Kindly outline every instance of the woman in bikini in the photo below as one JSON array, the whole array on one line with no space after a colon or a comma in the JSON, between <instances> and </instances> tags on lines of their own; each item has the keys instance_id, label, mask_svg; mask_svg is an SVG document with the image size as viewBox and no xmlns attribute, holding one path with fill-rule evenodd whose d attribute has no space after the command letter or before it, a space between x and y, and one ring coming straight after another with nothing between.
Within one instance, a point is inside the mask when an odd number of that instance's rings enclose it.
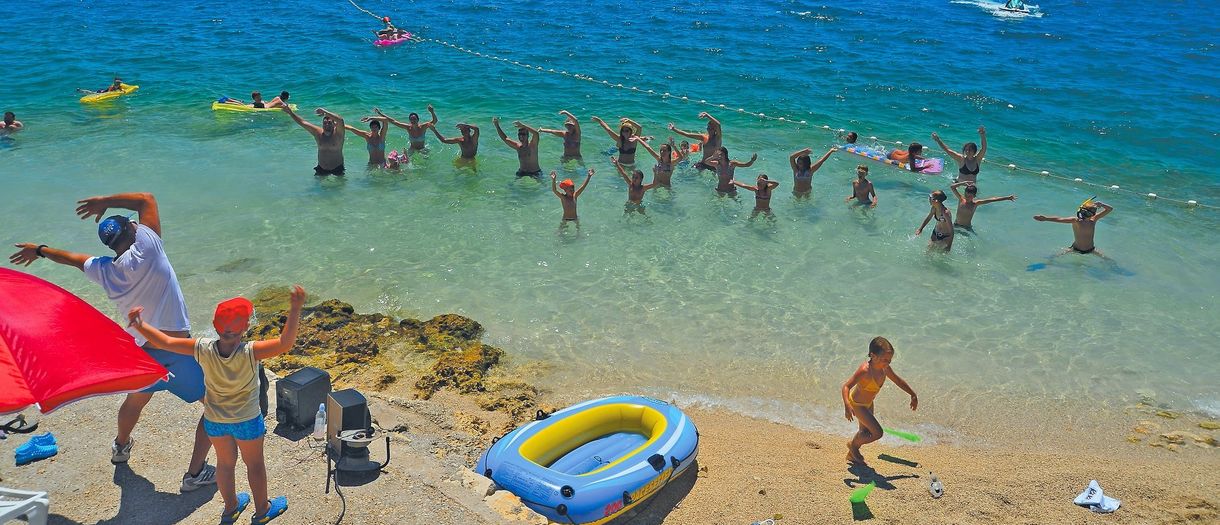
<instances>
[{"instance_id":1,"label":"woman in bikini","mask_svg":"<svg viewBox=\"0 0 1220 525\"><path fill-rule=\"evenodd\" d=\"M639 125L630 119L622 119L619 131L617 133L608 126L608 124L597 116L593 116L592 120L598 123L612 139L616 140L616 145L618 152L618 160L623 164L634 165L637 146L636 142L630 139L638 134Z\"/></svg>"},{"instance_id":2,"label":"woman in bikini","mask_svg":"<svg viewBox=\"0 0 1220 525\"><path fill-rule=\"evenodd\" d=\"M424 150L426 145L424 140L426 133L429 128L435 128L438 118L433 107L430 103L426 108L431 116L431 121L420 124L419 119L419 115L413 112L409 114L408 123L404 123L389 117L384 114L378 108L374 108L375 113L381 117L386 117L389 122L407 131L409 139L409 143L408 154Z\"/></svg>"},{"instance_id":3,"label":"woman in bikini","mask_svg":"<svg viewBox=\"0 0 1220 525\"><path fill-rule=\"evenodd\" d=\"M961 153L953 151L941 140L937 133L933 132L931 136L941 149L959 165L959 175L954 182L976 182L981 163L984 159L987 149L987 140L984 127L980 126L978 130L981 147L970 141L964 145Z\"/></svg>"},{"instance_id":4,"label":"woman in bikini","mask_svg":"<svg viewBox=\"0 0 1220 525\"><path fill-rule=\"evenodd\" d=\"M735 180L731 181L734 186L749 190L755 193L756 203L755 207L751 215L751 220L760 213L764 213L769 217L774 217L769 205L772 194L772 190L781 184L777 181L770 181L766 174L759 174L756 186L752 186L739 182Z\"/></svg>"},{"instance_id":5,"label":"woman in bikini","mask_svg":"<svg viewBox=\"0 0 1220 525\"><path fill-rule=\"evenodd\" d=\"M951 214L944 204L947 198L946 194L939 189L930 194L929 199L931 210L916 232L916 236L921 236L924 228L935 218L936 223L929 244L929 249L936 249L946 252L950 251L953 240L954 230Z\"/></svg>"},{"instance_id":6,"label":"woman in bikini","mask_svg":"<svg viewBox=\"0 0 1220 525\"><path fill-rule=\"evenodd\" d=\"M369 123L370 131L365 131L345 124L345 128L366 140L366 145L369 155L368 165L372 166L387 167L386 147L387 117L362 117L360 121Z\"/></svg>"},{"instance_id":7,"label":"woman in bikini","mask_svg":"<svg viewBox=\"0 0 1220 525\"><path fill-rule=\"evenodd\" d=\"M581 131L578 119L572 114L566 110L561 110L558 115L565 116L564 129L552 129L540 128L538 132L551 134L563 138L564 152L560 162L577 161L582 160L581 147Z\"/></svg>"},{"instance_id":8,"label":"woman in bikini","mask_svg":"<svg viewBox=\"0 0 1220 525\"><path fill-rule=\"evenodd\" d=\"M655 150L645 141L638 137L631 137L632 141L643 146L647 152L657 160L657 164L653 167L654 175L653 183L670 189L672 175L675 168L675 162L682 156L675 154L675 147L674 140L671 136L667 143L660 146L659 151Z\"/></svg>"},{"instance_id":9,"label":"woman in bikini","mask_svg":"<svg viewBox=\"0 0 1220 525\"><path fill-rule=\"evenodd\" d=\"M807 148L801 150L793 153L790 157L790 165L792 169L794 178L794 185L793 194L799 198L807 198L811 195L812 187L812 176L838 148L833 146L829 151L824 154L816 163L812 162L810 157L811 149Z\"/></svg>"},{"instance_id":10,"label":"woman in bikini","mask_svg":"<svg viewBox=\"0 0 1220 525\"><path fill-rule=\"evenodd\" d=\"M890 368L895 351L887 339L879 336L872 339L869 345L867 361L859 366L853 374L843 385L841 390L845 412L845 416L848 421L857 420L860 429L847 444L848 452L847 459L849 463L862 465L866 462L860 450L863 445L877 441L883 436L883 430L874 413L874 400L887 378L891 379L898 387L910 395L910 407L914 412L918 405L918 397L911 387Z\"/></svg>"}]
</instances>

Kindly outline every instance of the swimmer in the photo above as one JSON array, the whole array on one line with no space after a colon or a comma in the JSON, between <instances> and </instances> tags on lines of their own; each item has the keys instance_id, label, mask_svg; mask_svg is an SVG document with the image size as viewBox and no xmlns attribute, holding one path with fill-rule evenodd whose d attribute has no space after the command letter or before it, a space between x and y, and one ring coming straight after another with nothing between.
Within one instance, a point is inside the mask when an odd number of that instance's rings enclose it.
<instances>
[{"instance_id":1,"label":"swimmer","mask_svg":"<svg viewBox=\"0 0 1220 525\"><path fill-rule=\"evenodd\" d=\"M716 190L722 194L736 194L736 187L733 183L735 168L740 167L751 167L757 159L757 153L753 154L751 158L748 162L742 162L734 160L730 160L727 148L721 146L718 150L717 154L710 156L705 156L703 164L715 170L718 178L718 183Z\"/></svg>"},{"instance_id":2,"label":"swimmer","mask_svg":"<svg viewBox=\"0 0 1220 525\"><path fill-rule=\"evenodd\" d=\"M635 164L635 154L638 144L630 139L637 135L640 129L639 125L630 119L626 118L621 119L619 131L617 133L609 127L609 125L597 116L593 116L592 120L600 125L609 136L615 140L620 162L624 164Z\"/></svg>"},{"instance_id":3,"label":"swimmer","mask_svg":"<svg viewBox=\"0 0 1220 525\"><path fill-rule=\"evenodd\" d=\"M447 144L458 144L460 149L460 159L468 161L474 160L477 154L480 129L476 126L471 124L459 123L455 127L460 131L460 135L452 138L447 138L441 135L434 125L431 129L440 142Z\"/></svg>"},{"instance_id":4,"label":"swimmer","mask_svg":"<svg viewBox=\"0 0 1220 525\"><path fill-rule=\"evenodd\" d=\"M537 129L527 126L519 121L513 122L517 129L518 140L514 141L508 138L500 126L498 117L493 117L492 121L502 141L517 152L519 163L519 169L516 173L516 177L539 177L543 174L539 164L538 152L539 134Z\"/></svg>"},{"instance_id":5,"label":"swimmer","mask_svg":"<svg viewBox=\"0 0 1220 525\"><path fill-rule=\"evenodd\" d=\"M752 186L733 180L732 184L738 187L749 190L755 193L756 204L751 216L752 219L760 213L764 213L769 216L773 215L769 205L773 189L781 184L777 181L772 181L764 174L759 174L756 185Z\"/></svg>"},{"instance_id":6,"label":"swimmer","mask_svg":"<svg viewBox=\"0 0 1220 525\"><path fill-rule=\"evenodd\" d=\"M867 178L869 172L868 166L861 164L856 167L857 178L853 183L853 193L845 199L846 203L855 198L859 204L869 204L871 209L876 207L878 201L873 184Z\"/></svg>"},{"instance_id":7,"label":"swimmer","mask_svg":"<svg viewBox=\"0 0 1220 525\"><path fill-rule=\"evenodd\" d=\"M320 107L315 110L316 114L323 117L322 126L318 126L306 121L298 115L288 106L282 106L281 110L285 112L299 125L311 133L317 144L318 151L317 156L318 162L314 169L317 176L335 175L340 176L344 175L343 148L345 133L345 126L343 118Z\"/></svg>"},{"instance_id":8,"label":"swimmer","mask_svg":"<svg viewBox=\"0 0 1220 525\"><path fill-rule=\"evenodd\" d=\"M667 143L660 146L659 151L653 149L647 142L638 137L632 137L631 140L641 145L657 160L657 164L653 167L654 177L653 181L658 185L669 188L671 185L671 180L675 164L681 157L675 150L674 138L670 137Z\"/></svg>"},{"instance_id":9,"label":"swimmer","mask_svg":"<svg viewBox=\"0 0 1220 525\"><path fill-rule=\"evenodd\" d=\"M931 136L941 149L957 163L959 168L959 175L954 182L976 182L980 167L987 150L987 141L984 127L980 126L978 130L981 147L972 142L964 143L961 154L951 150L934 131Z\"/></svg>"},{"instance_id":10,"label":"swimmer","mask_svg":"<svg viewBox=\"0 0 1220 525\"><path fill-rule=\"evenodd\" d=\"M668 124L668 129L680 135L690 139L700 141L700 147L703 152L703 158L701 162L695 164L696 170L713 170L715 169L706 163L708 159L715 156L722 145L723 134L721 123L716 119L706 112L700 112L698 118L708 120L706 133L697 133L684 131L676 128L672 122Z\"/></svg>"},{"instance_id":11,"label":"swimmer","mask_svg":"<svg viewBox=\"0 0 1220 525\"><path fill-rule=\"evenodd\" d=\"M556 184L557 172L553 170L550 174L552 192L560 199L563 209L563 222L576 221L578 226L577 200L589 183L594 173L594 169L591 168L587 170L587 177L583 184L577 189L571 179L566 179L558 184L558 190ZM559 189L563 190L561 193Z\"/></svg>"},{"instance_id":12,"label":"swimmer","mask_svg":"<svg viewBox=\"0 0 1220 525\"><path fill-rule=\"evenodd\" d=\"M916 142L909 145L906 151L898 149L891 151L887 157L892 160L905 163L909 170L917 173L926 168L917 166L916 160L925 160L922 154L923 150L923 146Z\"/></svg>"},{"instance_id":13,"label":"swimmer","mask_svg":"<svg viewBox=\"0 0 1220 525\"><path fill-rule=\"evenodd\" d=\"M372 166L386 166L386 136L388 129L386 125L388 117L361 117L361 122L368 122L371 130L365 131L348 125L344 125L345 129L352 132L366 140L366 145L369 155L369 159L368 164Z\"/></svg>"},{"instance_id":14,"label":"swimmer","mask_svg":"<svg viewBox=\"0 0 1220 525\"><path fill-rule=\"evenodd\" d=\"M1059 255L1070 252L1081 254L1095 253L1099 255L1103 255L1095 247L1094 240L1096 223L1112 211L1113 207L1105 203L1090 198L1082 203L1079 207L1075 218L1035 215L1034 219L1041 222L1045 221L1071 224L1073 229L1074 243ZM1098 212L1099 206L1103 210Z\"/></svg>"},{"instance_id":15,"label":"swimmer","mask_svg":"<svg viewBox=\"0 0 1220 525\"><path fill-rule=\"evenodd\" d=\"M388 118L389 122L407 131L410 145L407 152L408 154L424 150L426 145L424 140L427 129L435 127L438 120L437 116L431 103L426 108L431 116L431 120L420 125L419 115L413 112L408 115L408 123L404 123L387 116L377 108L374 108L374 112L379 116Z\"/></svg>"},{"instance_id":16,"label":"swimmer","mask_svg":"<svg viewBox=\"0 0 1220 525\"><path fill-rule=\"evenodd\" d=\"M692 145L686 140L684 140L679 143L679 147L675 153L675 162L682 164L684 167L689 158L690 154L695 151L698 151L698 146L695 146L692 150Z\"/></svg>"},{"instance_id":17,"label":"swimmer","mask_svg":"<svg viewBox=\"0 0 1220 525\"><path fill-rule=\"evenodd\" d=\"M947 197L943 191L935 190L929 196L931 210L915 233L919 237L929 222L935 219L935 226L929 244L929 249L936 249L946 252L950 251L953 240L954 232L951 214L944 205Z\"/></svg>"},{"instance_id":18,"label":"swimmer","mask_svg":"<svg viewBox=\"0 0 1220 525\"><path fill-rule=\"evenodd\" d=\"M539 132L551 134L563 138L564 152L560 162L566 162L572 160L582 160L581 147L581 131L578 119L572 114L566 110L561 110L558 114L566 117L564 124L564 129L539 129Z\"/></svg>"},{"instance_id":19,"label":"swimmer","mask_svg":"<svg viewBox=\"0 0 1220 525\"><path fill-rule=\"evenodd\" d=\"M22 122L15 119L15 114L11 111L6 111L3 115L3 120L0 124L0 130L6 133L14 132L23 129L24 126Z\"/></svg>"},{"instance_id":20,"label":"swimmer","mask_svg":"<svg viewBox=\"0 0 1220 525\"><path fill-rule=\"evenodd\" d=\"M812 176L838 148L834 146L816 162L812 162L810 157L811 149L807 148L801 150L793 153L790 157L790 166L792 170L794 179L794 185L793 194L798 197L809 197L812 190Z\"/></svg>"},{"instance_id":21,"label":"swimmer","mask_svg":"<svg viewBox=\"0 0 1220 525\"><path fill-rule=\"evenodd\" d=\"M855 144L858 138L857 132L851 131L853 132L847 132L844 138L847 144Z\"/></svg>"},{"instance_id":22,"label":"swimmer","mask_svg":"<svg viewBox=\"0 0 1220 525\"><path fill-rule=\"evenodd\" d=\"M958 182L951 185L950 188L958 199L958 204L954 226L963 228L969 231L973 231L972 224L972 219L978 206L995 202L1004 201L1015 201L1017 197L1013 195L1001 197L993 197L982 199L976 199L977 195L977 187L971 182ZM960 186L965 186L965 196L957 190Z\"/></svg>"},{"instance_id":23,"label":"swimmer","mask_svg":"<svg viewBox=\"0 0 1220 525\"><path fill-rule=\"evenodd\" d=\"M224 96L220 97L216 102L227 104L261 109L267 107L266 104L262 99L261 92L255 91L251 93L252 102L248 103L241 100Z\"/></svg>"},{"instance_id":24,"label":"swimmer","mask_svg":"<svg viewBox=\"0 0 1220 525\"><path fill-rule=\"evenodd\" d=\"M266 108L277 108L284 107L288 105L288 101L290 97L290 93L286 91L282 91L279 95L266 104Z\"/></svg>"},{"instance_id":25,"label":"swimmer","mask_svg":"<svg viewBox=\"0 0 1220 525\"><path fill-rule=\"evenodd\" d=\"M399 154L397 150L392 150L386 157L386 163L382 166L386 169L396 171L400 169L401 164L409 164L410 160L406 154Z\"/></svg>"},{"instance_id":26,"label":"swimmer","mask_svg":"<svg viewBox=\"0 0 1220 525\"><path fill-rule=\"evenodd\" d=\"M644 176L643 172L637 169L633 169L631 175L629 176L619 159L613 156L611 160L618 171L621 177L628 186L628 196L625 211L629 213L635 211L644 214L644 208L642 204L642 199L647 191L658 186L654 179L653 183L646 184L643 182Z\"/></svg>"},{"instance_id":27,"label":"swimmer","mask_svg":"<svg viewBox=\"0 0 1220 525\"><path fill-rule=\"evenodd\" d=\"M860 450L863 445L877 441L882 437L884 432L874 413L874 400L887 378L910 396L910 407L913 412L918 406L918 397L911 387L893 371L890 365L895 353L891 343L885 338L879 336L870 341L868 352L868 361L860 365L852 375L842 386L841 392L844 405L845 416L848 421L858 420L859 430L847 445L848 450L847 461L852 464L865 465L865 459Z\"/></svg>"}]
</instances>

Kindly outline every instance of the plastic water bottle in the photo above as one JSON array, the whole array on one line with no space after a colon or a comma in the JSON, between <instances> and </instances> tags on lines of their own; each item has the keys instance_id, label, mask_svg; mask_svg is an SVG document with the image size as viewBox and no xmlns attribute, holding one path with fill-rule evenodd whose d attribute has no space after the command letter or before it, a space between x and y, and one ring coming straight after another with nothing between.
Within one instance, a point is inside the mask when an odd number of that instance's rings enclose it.
<instances>
[{"instance_id":1,"label":"plastic water bottle","mask_svg":"<svg viewBox=\"0 0 1220 525\"><path fill-rule=\"evenodd\" d=\"M315 439L320 440L325 438L326 430L326 411L325 404L321 403L315 416L312 437Z\"/></svg>"}]
</instances>

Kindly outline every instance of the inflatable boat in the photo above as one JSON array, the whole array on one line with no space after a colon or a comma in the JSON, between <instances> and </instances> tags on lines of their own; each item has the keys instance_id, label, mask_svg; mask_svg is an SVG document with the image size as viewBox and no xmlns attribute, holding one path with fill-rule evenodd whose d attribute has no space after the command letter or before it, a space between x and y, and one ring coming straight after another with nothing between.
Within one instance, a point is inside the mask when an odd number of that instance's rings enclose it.
<instances>
[{"instance_id":1,"label":"inflatable boat","mask_svg":"<svg viewBox=\"0 0 1220 525\"><path fill-rule=\"evenodd\" d=\"M555 522L565 524L604 524L651 497L693 464L697 452L699 436L693 422L678 408L665 402L640 396L615 396L584 402L561 410L515 429L492 443L476 464L476 471L518 496L524 504Z\"/></svg>"}]
</instances>

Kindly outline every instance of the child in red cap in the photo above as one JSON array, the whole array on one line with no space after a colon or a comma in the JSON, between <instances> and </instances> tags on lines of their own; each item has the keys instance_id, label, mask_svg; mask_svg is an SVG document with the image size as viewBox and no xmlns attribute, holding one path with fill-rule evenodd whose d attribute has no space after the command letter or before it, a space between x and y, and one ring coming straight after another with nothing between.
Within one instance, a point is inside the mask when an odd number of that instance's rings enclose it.
<instances>
[{"instance_id":1,"label":"child in red cap","mask_svg":"<svg viewBox=\"0 0 1220 525\"><path fill-rule=\"evenodd\" d=\"M557 174L554 170L549 174L552 181L552 191L561 201L563 208L563 225L570 221L578 221L576 202L577 199L587 186L595 171L591 167L587 172L586 179L579 189L575 189L575 185L571 179L566 179L561 183L558 184L558 188L563 189L562 194L557 188L556 182Z\"/></svg>"},{"instance_id":2,"label":"child in red cap","mask_svg":"<svg viewBox=\"0 0 1220 525\"><path fill-rule=\"evenodd\" d=\"M263 441L266 430L259 404L258 362L290 351L295 343L301 311L306 295L302 287L294 286L290 299L290 310L279 338L275 339L242 342L242 338L249 327L254 305L248 300L240 297L224 301L217 306L213 321L218 338L172 338L141 320L142 307L132 308L128 314L130 324L156 347L175 353L194 356L203 370L206 393L204 399L204 427L217 454L216 482L225 504L220 524L233 524L252 500L250 493L235 493L235 467L239 452L247 469L248 479L256 510L250 523L263 525L287 511L287 499L283 496L268 501L267 476L264 460Z\"/></svg>"}]
</instances>

